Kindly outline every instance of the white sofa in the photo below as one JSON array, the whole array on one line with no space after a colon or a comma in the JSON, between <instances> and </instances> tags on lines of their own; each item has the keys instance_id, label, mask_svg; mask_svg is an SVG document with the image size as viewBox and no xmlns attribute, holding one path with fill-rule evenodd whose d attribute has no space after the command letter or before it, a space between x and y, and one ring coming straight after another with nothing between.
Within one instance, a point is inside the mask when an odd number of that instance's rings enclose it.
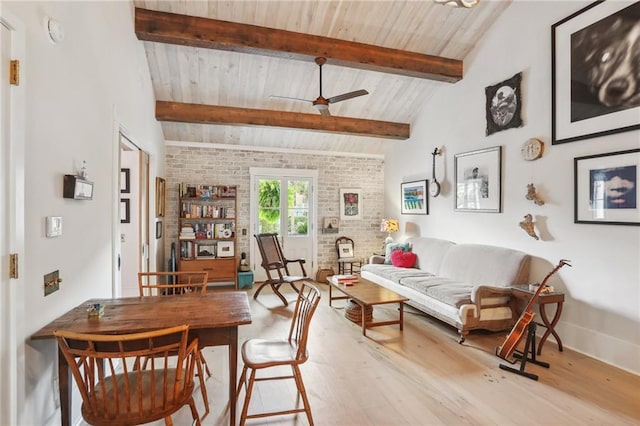
<instances>
[{"instance_id":1,"label":"white sofa","mask_svg":"<svg viewBox=\"0 0 640 426\"><path fill-rule=\"evenodd\" d=\"M510 285L528 283L531 256L516 250L500 247L476 244L458 244L437 238L417 237L408 239L412 251L418 256L414 268L404 268L383 264L384 257L373 256L370 263L363 266L361 274L363 278L374 282L410 299L408 304L457 328L462 343L471 330L482 329L494 331L507 330L515 324L517 317L511 301Z\"/></svg>"}]
</instances>

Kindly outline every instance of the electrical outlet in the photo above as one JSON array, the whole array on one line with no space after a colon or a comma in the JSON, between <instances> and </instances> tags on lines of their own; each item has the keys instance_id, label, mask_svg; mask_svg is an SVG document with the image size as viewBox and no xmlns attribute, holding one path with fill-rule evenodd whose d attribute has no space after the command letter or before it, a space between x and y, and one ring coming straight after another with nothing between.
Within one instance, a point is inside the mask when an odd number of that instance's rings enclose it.
<instances>
[{"instance_id":1,"label":"electrical outlet","mask_svg":"<svg viewBox=\"0 0 640 426\"><path fill-rule=\"evenodd\" d=\"M60 397L59 390L59 383L58 378L54 378L53 381L53 395L55 407L58 408L60 407L60 400L59 395Z\"/></svg>"}]
</instances>

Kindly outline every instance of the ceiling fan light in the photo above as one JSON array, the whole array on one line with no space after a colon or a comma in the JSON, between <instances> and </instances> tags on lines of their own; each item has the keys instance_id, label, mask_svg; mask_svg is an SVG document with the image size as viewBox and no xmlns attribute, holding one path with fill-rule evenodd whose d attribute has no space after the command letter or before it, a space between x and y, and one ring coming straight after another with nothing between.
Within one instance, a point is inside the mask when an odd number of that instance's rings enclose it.
<instances>
[{"instance_id":1,"label":"ceiling fan light","mask_svg":"<svg viewBox=\"0 0 640 426\"><path fill-rule=\"evenodd\" d=\"M480 0L434 0L436 3L450 6L455 7L460 7L471 8L478 4Z\"/></svg>"}]
</instances>

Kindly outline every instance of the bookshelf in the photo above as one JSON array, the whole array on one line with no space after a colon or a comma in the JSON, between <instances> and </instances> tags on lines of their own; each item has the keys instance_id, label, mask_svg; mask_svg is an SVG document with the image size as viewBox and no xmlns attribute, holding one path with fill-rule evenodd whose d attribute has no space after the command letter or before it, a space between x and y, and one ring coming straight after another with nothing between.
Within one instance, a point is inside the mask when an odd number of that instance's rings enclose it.
<instances>
[{"instance_id":1,"label":"bookshelf","mask_svg":"<svg viewBox=\"0 0 640 426\"><path fill-rule=\"evenodd\" d=\"M178 271L207 271L209 275L209 282L218 285L230 285L237 289L236 226L237 198L237 186L180 183L178 190L178 233L179 242Z\"/></svg>"}]
</instances>

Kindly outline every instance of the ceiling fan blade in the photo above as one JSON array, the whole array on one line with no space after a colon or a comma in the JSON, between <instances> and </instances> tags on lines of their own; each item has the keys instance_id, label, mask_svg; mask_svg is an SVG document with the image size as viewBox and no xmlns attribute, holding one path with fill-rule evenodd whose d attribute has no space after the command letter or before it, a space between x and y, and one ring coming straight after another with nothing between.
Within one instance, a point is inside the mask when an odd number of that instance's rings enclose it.
<instances>
[{"instance_id":1,"label":"ceiling fan blade","mask_svg":"<svg viewBox=\"0 0 640 426\"><path fill-rule=\"evenodd\" d=\"M298 98L289 97L273 95L270 95L269 98L272 99L279 99L295 101L312 103L313 101L314 100L310 100Z\"/></svg>"},{"instance_id":2,"label":"ceiling fan blade","mask_svg":"<svg viewBox=\"0 0 640 426\"><path fill-rule=\"evenodd\" d=\"M323 116L331 116L330 112L329 112L328 108L324 109L319 109L320 114Z\"/></svg>"},{"instance_id":3,"label":"ceiling fan blade","mask_svg":"<svg viewBox=\"0 0 640 426\"><path fill-rule=\"evenodd\" d=\"M367 95L369 92L363 89L355 91L335 96L328 99L327 98L328 103L335 103L346 100L365 95Z\"/></svg>"}]
</instances>

